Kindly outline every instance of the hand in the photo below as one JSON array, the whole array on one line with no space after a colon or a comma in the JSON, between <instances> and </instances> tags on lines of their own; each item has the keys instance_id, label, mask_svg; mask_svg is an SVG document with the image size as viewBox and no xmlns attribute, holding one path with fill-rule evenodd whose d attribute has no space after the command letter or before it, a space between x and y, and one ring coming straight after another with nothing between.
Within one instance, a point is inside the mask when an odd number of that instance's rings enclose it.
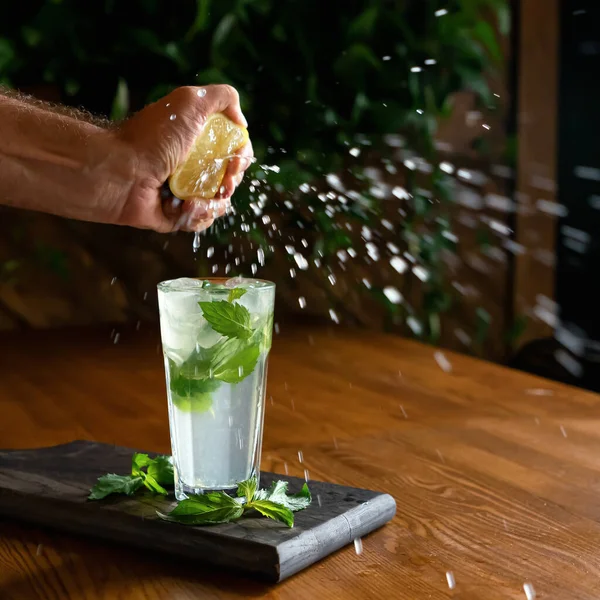
<instances>
[{"instance_id":1,"label":"hand","mask_svg":"<svg viewBox=\"0 0 600 600\"><path fill-rule=\"evenodd\" d=\"M119 224L152 229L162 233L181 229L187 231L200 231L210 226L214 219L224 215L230 205L230 199L254 156L250 142L237 152L237 158L231 159L222 183L220 192L214 200L209 202L202 199L183 202L173 197L164 183L187 155L208 117L215 113L223 113L235 122L243 126L247 123L240 109L238 92L228 85L212 85L203 87L181 87L160 100L148 106L128 120L120 128L116 135L134 152L134 180L128 195L124 197L118 219ZM197 93L201 90L207 91L204 95Z\"/></svg>"}]
</instances>

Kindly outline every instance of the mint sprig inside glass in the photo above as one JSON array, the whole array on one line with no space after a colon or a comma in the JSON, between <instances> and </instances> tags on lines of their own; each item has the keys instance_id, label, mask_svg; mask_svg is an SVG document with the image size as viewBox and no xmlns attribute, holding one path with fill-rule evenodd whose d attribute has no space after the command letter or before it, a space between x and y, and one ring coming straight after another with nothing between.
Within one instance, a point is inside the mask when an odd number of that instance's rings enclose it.
<instances>
[{"instance_id":1,"label":"mint sprig inside glass","mask_svg":"<svg viewBox=\"0 0 600 600\"><path fill-rule=\"evenodd\" d=\"M260 476L260 459L268 353L271 346L275 287L273 283L255 279L192 279L184 278L159 283L158 291L162 343L165 363L176 498L182 500L189 495L218 490L234 490L239 482Z\"/></svg>"}]
</instances>

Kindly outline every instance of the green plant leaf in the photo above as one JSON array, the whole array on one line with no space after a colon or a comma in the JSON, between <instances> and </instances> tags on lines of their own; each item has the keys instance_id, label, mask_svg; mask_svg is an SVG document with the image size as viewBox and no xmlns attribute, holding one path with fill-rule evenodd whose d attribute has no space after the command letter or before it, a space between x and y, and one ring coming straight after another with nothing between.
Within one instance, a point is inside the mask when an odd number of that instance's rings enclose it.
<instances>
[{"instance_id":1,"label":"green plant leaf","mask_svg":"<svg viewBox=\"0 0 600 600\"><path fill-rule=\"evenodd\" d=\"M239 288L233 288L229 293L228 298L228 302L232 303L235 300L240 298L246 294L247 290L243 288L237 287Z\"/></svg>"},{"instance_id":2,"label":"green plant leaf","mask_svg":"<svg viewBox=\"0 0 600 600\"><path fill-rule=\"evenodd\" d=\"M300 492L296 494L287 495L288 483L280 480L272 483L271 487L267 490L258 490L255 495L255 500L267 500L284 506L295 513L308 507L312 501L312 498L307 483L304 484Z\"/></svg>"},{"instance_id":3,"label":"green plant leaf","mask_svg":"<svg viewBox=\"0 0 600 600\"><path fill-rule=\"evenodd\" d=\"M222 492L214 492L201 495L192 496L187 499L182 501L168 514L157 512L158 516L164 519L186 525L195 525L216 524L229 522L237 519L242 516L244 509L241 503Z\"/></svg>"},{"instance_id":4,"label":"green plant leaf","mask_svg":"<svg viewBox=\"0 0 600 600\"><path fill-rule=\"evenodd\" d=\"M348 35L359 38L367 38L372 35L375 27L379 12L378 8L373 6L364 11L351 22L348 28Z\"/></svg>"},{"instance_id":5,"label":"green plant leaf","mask_svg":"<svg viewBox=\"0 0 600 600\"><path fill-rule=\"evenodd\" d=\"M168 495L168 491L161 485L160 485L152 475L144 473L142 478L143 480L143 485L151 491L151 492L162 495Z\"/></svg>"},{"instance_id":6,"label":"green plant leaf","mask_svg":"<svg viewBox=\"0 0 600 600\"><path fill-rule=\"evenodd\" d=\"M174 486L174 471L171 457L163 455L159 455L151 461L147 468L148 475L153 477L158 483L164 486Z\"/></svg>"},{"instance_id":7,"label":"green plant leaf","mask_svg":"<svg viewBox=\"0 0 600 600\"><path fill-rule=\"evenodd\" d=\"M114 474L107 474L99 478L97 482L91 490L88 499L91 500L100 500L112 494L124 494L130 496L134 494L143 484L143 478L130 475L121 476Z\"/></svg>"},{"instance_id":8,"label":"green plant leaf","mask_svg":"<svg viewBox=\"0 0 600 600\"><path fill-rule=\"evenodd\" d=\"M196 13L194 21L192 25L185 36L186 41L190 42L197 33L205 30L208 26L210 13L210 0L196 0Z\"/></svg>"},{"instance_id":9,"label":"green plant leaf","mask_svg":"<svg viewBox=\"0 0 600 600\"><path fill-rule=\"evenodd\" d=\"M127 115L129 111L129 92L127 84L123 78L119 78L119 79L110 114L110 119L114 121L124 119Z\"/></svg>"},{"instance_id":10,"label":"green plant leaf","mask_svg":"<svg viewBox=\"0 0 600 600\"><path fill-rule=\"evenodd\" d=\"M22 29L22 36L26 44L31 47L35 47L39 45L42 40L42 36L39 30L25 25Z\"/></svg>"},{"instance_id":11,"label":"green plant leaf","mask_svg":"<svg viewBox=\"0 0 600 600\"><path fill-rule=\"evenodd\" d=\"M496 8L497 12L498 25L500 33L505 36L510 34L511 28L511 8L508 2L500 2Z\"/></svg>"},{"instance_id":12,"label":"green plant leaf","mask_svg":"<svg viewBox=\"0 0 600 600\"><path fill-rule=\"evenodd\" d=\"M10 66L12 62L16 58L13 43L8 39L0 37L0 72Z\"/></svg>"},{"instance_id":13,"label":"green plant leaf","mask_svg":"<svg viewBox=\"0 0 600 600\"><path fill-rule=\"evenodd\" d=\"M237 493L237 497L245 497L247 502L251 502L253 500L257 487L257 480L255 476L249 479L238 484Z\"/></svg>"},{"instance_id":14,"label":"green plant leaf","mask_svg":"<svg viewBox=\"0 0 600 600\"><path fill-rule=\"evenodd\" d=\"M280 504L267 500L256 500L249 504L248 507L254 509L264 516L277 521L285 523L288 527L292 528L294 524L294 516L291 510Z\"/></svg>"},{"instance_id":15,"label":"green plant leaf","mask_svg":"<svg viewBox=\"0 0 600 600\"><path fill-rule=\"evenodd\" d=\"M224 300L212 302L199 302L204 317L215 331L227 337L231 338L248 339L252 333L252 329L250 325L250 314L247 308L239 304L235 303L231 304Z\"/></svg>"},{"instance_id":16,"label":"green plant leaf","mask_svg":"<svg viewBox=\"0 0 600 600\"><path fill-rule=\"evenodd\" d=\"M251 374L256 366L260 353L260 344L245 344L240 340L231 339L227 341L215 355L212 370L212 374L213 378L232 384L236 384L242 381L246 377Z\"/></svg>"},{"instance_id":17,"label":"green plant leaf","mask_svg":"<svg viewBox=\"0 0 600 600\"><path fill-rule=\"evenodd\" d=\"M503 57L502 51L497 39L495 30L488 21L480 20L476 24L473 30L473 34L484 46L489 52L493 59L499 62Z\"/></svg>"},{"instance_id":18,"label":"green plant leaf","mask_svg":"<svg viewBox=\"0 0 600 600\"><path fill-rule=\"evenodd\" d=\"M171 398L173 403L180 411L190 413L200 413L207 412L212 408L213 402L212 394L208 392L203 392L201 393L195 393L187 395L182 395L172 394ZM207 380L212 384L213 380Z\"/></svg>"},{"instance_id":19,"label":"green plant leaf","mask_svg":"<svg viewBox=\"0 0 600 600\"><path fill-rule=\"evenodd\" d=\"M212 407L212 393L220 387L221 382L211 378L211 364L215 350L211 348L198 348L192 354L180 367L172 359L168 357L169 373L169 386L173 403L181 410L185 412L206 412Z\"/></svg>"},{"instance_id":20,"label":"green plant leaf","mask_svg":"<svg viewBox=\"0 0 600 600\"><path fill-rule=\"evenodd\" d=\"M217 49L225 43L236 23L236 16L231 13L225 15L214 30L212 41L213 50Z\"/></svg>"},{"instance_id":21,"label":"green plant leaf","mask_svg":"<svg viewBox=\"0 0 600 600\"><path fill-rule=\"evenodd\" d=\"M261 333L259 342L260 346L260 353L268 353L272 346L272 336L274 320L274 314L275 313L271 312L262 328L261 328L256 331Z\"/></svg>"},{"instance_id":22,"label":"green plant leaf","mask_svg":"<svg viewBox=\"0 0 600 600\"><path fill-rule=\"evenodd\" d=\"M136 476L142 471L142 469L146 467L152 462L148 455L143 453L134 453L132 457L132 474Z\"/></svg>"}]
</instances>

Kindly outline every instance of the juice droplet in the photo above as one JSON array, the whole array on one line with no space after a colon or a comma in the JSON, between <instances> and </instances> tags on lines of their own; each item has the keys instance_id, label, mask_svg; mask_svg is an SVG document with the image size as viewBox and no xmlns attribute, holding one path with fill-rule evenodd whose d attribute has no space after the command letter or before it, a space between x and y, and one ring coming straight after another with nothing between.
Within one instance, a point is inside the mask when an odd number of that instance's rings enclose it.
<instances>
[{"instance_id":1,"label":"juice droplet","mask_svg":"<svg viewBox=\"0 0 600 600\"><path fill-rule=\"evenodd\" d=\"M177 118L176 114L171 114L169 118L170 118L171 121L173 121Z\"/></svg>"},{"instance_id":2,"label":"juice droplet","mask_svg":"<svg viewBox=\"0 0 600 600\"><path fill-rule=\"evenodd\" d=\"M357 555L361 555L363 551L363 547L362 540L361 538L356 538L354 541L355 550Z\"/></svg>"},{"instance_id":3,"label":"juice droplet","mask_svg":"<svg viewBox=\"0 0 600 600\"><path fill-rule=\"evenodd\" d=\"M199 250L201 243L200 236L200 232L195 232L194 236L193 245L193 251L196 252Z\"/></svg>"},{"instance_id":4,"label":"juice droplet","mask_svg":"<svg viewBox=\"0 0 600 600\"><path fill-rule=\"evenodd\" d=\"M207 93L206 89L202 88L197 91L197 95L200 97L205 97Z\"/></svg>"}]
</instances>

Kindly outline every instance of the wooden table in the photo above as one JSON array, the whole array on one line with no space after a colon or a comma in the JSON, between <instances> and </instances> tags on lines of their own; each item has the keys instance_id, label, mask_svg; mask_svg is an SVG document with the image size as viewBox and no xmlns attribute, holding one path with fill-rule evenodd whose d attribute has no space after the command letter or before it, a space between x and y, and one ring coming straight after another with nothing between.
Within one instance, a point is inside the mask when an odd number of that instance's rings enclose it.
<instances>
[{"instance_id":1,"label":"wooden table","mask_svg":"<svg viewBox=\"0 0 600 600\"><path fill-rule=\"evenodd\" d=\"M524 584L531 584L540 598L600 599L600 396L448 353L436 361L434 349L393 337L331 329L288 329L276 338L270 370L263 462L264 469L346 484L386 491L395 496L399 508L394 522L363 540L360 555L351 546L278 586L268 586L171 559L0 520L0 599L165 599L255 597L283 599L363 598L395 598L526 599ZM0 448L24 448L56 444L76 439L91 439L168 453L169 444L164 382L156 332L122 332L114 345L109 329L98 332L35 332L2 337L0 356ZM449 589L447 572L453 573L456 589Z\"/></svg>"}]
</instances>

